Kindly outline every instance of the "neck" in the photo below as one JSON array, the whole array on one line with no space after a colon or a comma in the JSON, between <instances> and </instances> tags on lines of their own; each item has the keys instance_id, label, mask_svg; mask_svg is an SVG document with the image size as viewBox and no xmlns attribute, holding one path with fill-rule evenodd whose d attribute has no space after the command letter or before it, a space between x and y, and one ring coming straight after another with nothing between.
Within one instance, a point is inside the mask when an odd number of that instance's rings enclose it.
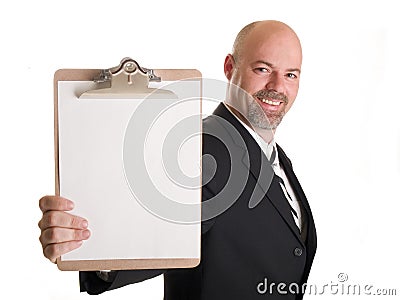
<instances>
[{"instance_id":1,"label":"neck","mask_svg":"<svg viewBox=\"0 0 400 300\"><path fill-rule=\"evenodd\" d=\"M276 129L264 129L256 128L255 131L265 142L269 144L270 143L273 141Z\"/></svg>"}]
</instances>

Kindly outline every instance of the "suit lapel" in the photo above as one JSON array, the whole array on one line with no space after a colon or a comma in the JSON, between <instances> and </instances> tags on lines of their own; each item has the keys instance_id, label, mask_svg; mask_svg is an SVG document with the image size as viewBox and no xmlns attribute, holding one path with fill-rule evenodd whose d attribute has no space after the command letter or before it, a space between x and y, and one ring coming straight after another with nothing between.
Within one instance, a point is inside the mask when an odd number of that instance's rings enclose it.
<instances>
[{"instance_id":1,"label":"suit lapel","mask_svg":"<svg viewBox=\"0 0 400 300\"><path fill-rule=\"evenodd\" d=\"M277 210L286 223L290 228L293 233L301 244L304 244L301 238L299 229L296 224L292 215L290 205L287 199L284 195L281 187L277 177L275 175L273 180L266 195L269 200Z\"/></svg>"},{"instance_id":2,"label":"suit lapel","mask_svg":"<svg viewBox=\"0 0 400 300\"><path fill-rule=\"evenodd\" d=\"M246 169L250 174L256 180L257 184L256 184L251 198L249 201L249 208L254 208L265 196L272 181L274 172L267 158L251 135L228 109L221 103L214 112L214 114L223 118L229 122L239 133L243 140L243 141L238 142L230 132L231 129L226 128L226 132L230 135L238 150L239 148L241 162Z\"/></svg>"},{"instance_id":3,"label":"suit lapel","mask_svg":"<svg viewBox=\"0 0 400 300\"><path fill-rule=\"evenodd\" d=\"M256 183L250 199L249 200L249 209L254 208L264 199L268 199L300 242L303 243L301 239L299 229L295 223L291 213L289 204L283 193L278 181L274 176L274 172L266 156L257 143L249 133L230 111L221 103L214 112L214 114L227 120L239 132L245 143L246 148L243 148L243 143L236 143L235 139L233 139L236 144L242 151L241 160L243 165L246 169L246 172L255 179Z\"/></svg>"},{"instance_id":4,"label":"suit lapel","mask_svg":"<svg viewBox=\"0 0 400 300\"><path fill-rule=\"evenodd\" d=\"M313 244L316 243L316 235L314 222L311 210L309 204L302 188L294 172L290 161L282 149L279 145L277 145L280 163L281 164L290 183L295 192L299 202L303 209L307 223L307 229L306 227L307 233L306 239L307 243L311 240Z\"/></svg>"}]
</instances>

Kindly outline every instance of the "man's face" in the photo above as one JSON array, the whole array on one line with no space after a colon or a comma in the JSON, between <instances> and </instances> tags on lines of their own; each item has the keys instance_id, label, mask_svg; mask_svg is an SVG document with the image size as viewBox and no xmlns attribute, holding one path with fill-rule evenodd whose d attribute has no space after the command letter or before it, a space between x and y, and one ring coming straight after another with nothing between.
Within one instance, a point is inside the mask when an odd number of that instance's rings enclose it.
<instances>
[{"instance_id":1,"label":"man's face","mask_svg":"<svg viewBox=\"0 0 400 300\"><path fill-rule=\"evenodd\" d=\"M247 97L247 112L246 116L251 125L263 129L274 129L278 126L286 112L290 109L298 93L300 72L302 59L301 48L300 44L296 36L291 32L280 31L271 33L255 28L244 41L239 57L235 57L228 55L225 61L225 72L228 79L232 83L249 93L252 97Z\"/></svg>"}]
</instances>

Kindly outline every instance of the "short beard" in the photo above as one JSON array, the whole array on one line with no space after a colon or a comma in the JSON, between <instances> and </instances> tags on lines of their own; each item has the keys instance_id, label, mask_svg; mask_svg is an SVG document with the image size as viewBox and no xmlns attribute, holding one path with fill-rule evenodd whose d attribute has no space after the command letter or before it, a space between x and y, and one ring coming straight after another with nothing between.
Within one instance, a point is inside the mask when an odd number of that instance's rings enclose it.
<instances>
[{"instance_id":1,"label":"short beard","mask_svg":"<svg viewBox=\"0 0 400 300\"><path fill-rule=\"evenodd\" d=\"M256 127L261 129L265 129L269 130L276 129L281 122L285 114L285 110L283 109L277 113L271 114L266 113L254 98L266 96L270 98L283 101L285 106L288 102L287 97L284 95L271 91L263 91L258 92L253 95L253 99L249 99L248 108L248 120L253 127Z\"/></svg>"}]
</instances>

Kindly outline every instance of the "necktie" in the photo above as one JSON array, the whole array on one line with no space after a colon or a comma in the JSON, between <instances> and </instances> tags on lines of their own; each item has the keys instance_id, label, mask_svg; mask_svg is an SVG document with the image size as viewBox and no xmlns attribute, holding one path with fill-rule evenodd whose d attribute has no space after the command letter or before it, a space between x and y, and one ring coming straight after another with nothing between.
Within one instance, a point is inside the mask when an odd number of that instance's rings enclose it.
<instances>
[{"instance_id":1,"label":"necktie","mask_svg":"<svg viewBox=\"0 0 400 300\"><path fill-rule=\"evenodd\" d=\"M295 222L299 229L301 228L300 223L300 208L297 202L298 201L293 200L288 191L284 182L282 178L280 167L278 162L276 158L276 147L271 145L272 149L272 153L270 155L270 159L271 165L277 178L283 192L287 200L290 205L290 208Z\"/></svg>"}]
</instances>

